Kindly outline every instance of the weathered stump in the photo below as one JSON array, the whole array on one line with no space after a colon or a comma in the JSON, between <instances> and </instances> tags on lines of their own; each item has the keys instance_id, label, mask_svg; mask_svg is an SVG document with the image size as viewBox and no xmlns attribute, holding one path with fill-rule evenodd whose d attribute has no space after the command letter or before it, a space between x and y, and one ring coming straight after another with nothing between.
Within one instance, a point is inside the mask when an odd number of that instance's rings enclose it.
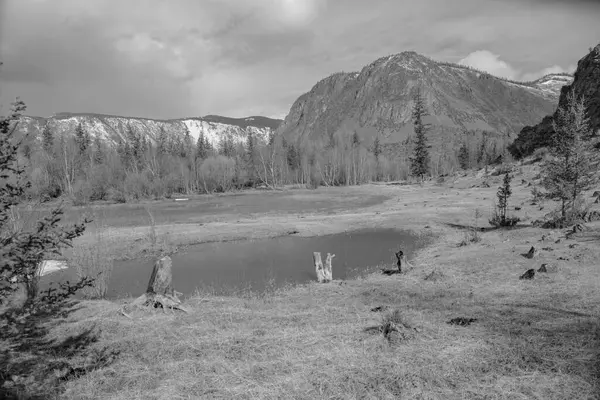
<instances>
[{"instance_id":1,"label":"weathered stump","mask_svg":"<svg viewBox=\"0 0 600 400\"><path fill-rule=\"evenodd\" d=\"M325 274L325 278L328 282L333 280L332 273L332 261L335 256L335 254L327 253L324 269Z\"/></svg>"},{"instance_id":2,"label":"weathered stump","mask_svg":"<svg viewBox=\"0 0 600 400\"><path fill-rule=\"evenodd\" d=\"M524 257L529 259L533 259L534 258L538 255L539 252L533 245L528 252L524 254Z\"/></svg>"},{"instance_id":3,"label":"weathered stump","mask_svg":"<svg viewBox=\"0 0 600 400\"><path fill-rule=\"evenodd\" d=\"M401 273L402 271L402 263L405 257L403 252L404 251L400 250L399 251L395 253L395 255L397 259L397 267L399 272Z\"/></svg>"},{"instance_id":4,"label":"weathered stump","mask_svg":"<svg viewBox=\"0 0 600 400\"><path fill-rule=\"evenodd\" d=\"M320 252L313 252L313 259L318 283L326 283L332 281L332 260L335 255L333 254L327 253L327 257L326 260L325 265L323 264Z\"/></svg>"},{"instance_id":5,"label":"weathered stump","mask_svg":"<svg viewBox=\"0 0 600 400\"><path fill-rule=\"evenodd\" d=\"M131 303L132 306L151 306L155 308L161 307L163 310L167 308L175 309L188 312L181 304L181 300L178 299L177 294L173 289L172 284L172 260L168 255L156 261L149 282L148 287L146 292Z\"/></svg>"}]
</instances>

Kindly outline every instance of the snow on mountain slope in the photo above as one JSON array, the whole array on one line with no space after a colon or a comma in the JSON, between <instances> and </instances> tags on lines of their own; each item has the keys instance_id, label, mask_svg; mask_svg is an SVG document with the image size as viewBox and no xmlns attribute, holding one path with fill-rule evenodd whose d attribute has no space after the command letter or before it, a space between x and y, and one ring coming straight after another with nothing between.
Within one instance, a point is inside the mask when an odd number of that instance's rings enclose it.
<instances>
[{"instance_id":1,"label":"snow on mountain slope","mask_svg":"<svg viewBox=\"0 0 600 400\"><path fill-rule=\"evenodd\" d=\"M281 121L264 117L242 118L238 119L216 116L209 116L202 118L194 118L170 120L158 120L124 117L96 114L82 114L60 113L49 118L33 117L23 117L18 129L39 138L46 125L51 129L54 135L72 134L79 123L93 136L113 144L125 139L127 127L131 126L134 131L142 134L155 144L162 127L169 137L183 137L188 130L195 142L202 133L214 147L218 145L222 137L229 137L236 143L244 142L250 132L260 141L266 142L270 133L279 125Z\"/></svg>"}]
</instances>

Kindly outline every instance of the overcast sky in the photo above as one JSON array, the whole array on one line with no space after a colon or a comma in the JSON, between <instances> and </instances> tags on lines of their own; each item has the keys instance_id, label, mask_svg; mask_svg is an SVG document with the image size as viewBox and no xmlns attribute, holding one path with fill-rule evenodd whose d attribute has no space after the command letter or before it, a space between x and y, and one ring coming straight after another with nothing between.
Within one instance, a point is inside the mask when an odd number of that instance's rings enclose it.
<instances>
[{"instance_id":1,"label":"overcast sky","mask_svg":"<svg viewBox=\"0 0 600 400\"><path fill-rule=\"evenodd\" d=\"M337 71L356 71L381 56L412 50L438 60L467 63L496 75L528 80L550 72L571 71L588 49L600 41L600 0L212 0L0 0L0 77L0 113L4 114L15 96L20 96L28 105L28 115L48 116L60 111L101 113L156 118L174 118L212 114L236 117L259 115L283 118L296 98L309 90L319 80Z\"/></svg>"}]
</instances>

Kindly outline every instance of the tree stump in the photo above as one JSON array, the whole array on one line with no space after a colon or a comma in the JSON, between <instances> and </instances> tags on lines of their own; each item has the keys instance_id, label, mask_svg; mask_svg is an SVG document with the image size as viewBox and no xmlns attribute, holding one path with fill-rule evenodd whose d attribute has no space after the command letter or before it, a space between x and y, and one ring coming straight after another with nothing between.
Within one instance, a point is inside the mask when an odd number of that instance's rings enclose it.
<instances>
[{"instance_id":1,"label":"tree stump","mask_svg":"<svg viewBox=\"0 0 600 400\"><path fill-rule=\"evenodd\" d=\"M534 279L535 274L535 270L533 269L528 269L524 274L519 277L520 280L529 280Z\"/></svg>"},{"instance_id":2,"label":"tree stump","mask_svg":"<svg viewBox=\"0 0 600 400\"><path fill-rule=\"evenodd\" d=\"M318 283L326 283L332 281L332 260L335 255L333 254L327 253L327 257L326 260L325 265L323 264L320 252L313 252L313 259Z\"/></svg>"},{"instance_id":3,"label":"tree stump","mask_svg":"<svg viewBox=\"0 0 600 400\"><path fill-rule=\"evenodd\" d=\"M397 259L397 264L398 272L401 273L402 271L402 263L405 257L403 252L404 251L400 250L399 251L395 253L395 255Z\"/></svg>"},{"instance_id":4,"label":"tree stump","mask_svg":"<svg viewBox=\"0 0 600 400\"><path fill-rule=\"evenodd\" d=\"M534 258L538 255L539 252L533 245L528 252L524 254L524 257L529 259L533 259Z\"/></svg>"},{"instance_id":5,"label":"tree stump","mask_svg":"<svg viewBox=\"0 0 600 400\"><path fill-rule=\"evenodd\" d=\"M149 282L148 287L146 292L131 303L132 306L151 306L155 308L161 307L163 310L169 308L188 312L182 305L177 296L178 293L173 290L172 285L172 260L168 255L156 261Z\"/></svg>"}]
</instances>

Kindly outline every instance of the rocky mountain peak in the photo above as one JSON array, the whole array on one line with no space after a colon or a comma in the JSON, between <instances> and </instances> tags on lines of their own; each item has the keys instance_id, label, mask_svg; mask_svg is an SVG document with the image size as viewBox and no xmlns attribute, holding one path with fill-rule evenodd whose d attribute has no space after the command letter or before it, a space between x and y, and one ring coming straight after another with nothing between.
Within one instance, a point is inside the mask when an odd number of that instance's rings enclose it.
<instances>
[{"instance_id":1,"label":"rocky mountain peak","mask_svg":"<svg viewBox=\"0 0 600 400\"><path fill-rule=\"evenodd\" d=\"M538 148L547 146L554 132L553 126L553 121L559 107L566 105L568 94L572 92L578 97L583 97L586 101L588 117L590 118L591 128L596 132L600 127L600 44L589 50L588 54L578 61L577 67L572 82L563 86L561 90L558 105L553 114L545 116L540 122L532 126L527 126L522 129L517 138L509 148L512 154L516 157L523 157L531 154Z\"/></svg>"},{"instance_id":2,"label":"rocky mountain peak","mask_svg":"<svg viewBox=\"0 0 600 400\"><path fill-rule=\"evenodd\" d=\"M407 51L382 57L368 64L358 72L334 74L320 81L308 92L299 97L292 106L289 113L277 131L289 141L314 142L325 140L327 136L357 132L367 144L377 135L382 135L388 143L402 142L412 131L410 120L414 94L419 89L423 94L430 114L429 121L434 127L433 136L450 131L459 134L466 129L476 129L502 133L519 132L523 126L533 123L554 109L558 100L559 90L562 85L570 83L571 76L548 76L538 82L513 82L461 65L438 62L412 51Z\"/></svg>"}]
</instances>

